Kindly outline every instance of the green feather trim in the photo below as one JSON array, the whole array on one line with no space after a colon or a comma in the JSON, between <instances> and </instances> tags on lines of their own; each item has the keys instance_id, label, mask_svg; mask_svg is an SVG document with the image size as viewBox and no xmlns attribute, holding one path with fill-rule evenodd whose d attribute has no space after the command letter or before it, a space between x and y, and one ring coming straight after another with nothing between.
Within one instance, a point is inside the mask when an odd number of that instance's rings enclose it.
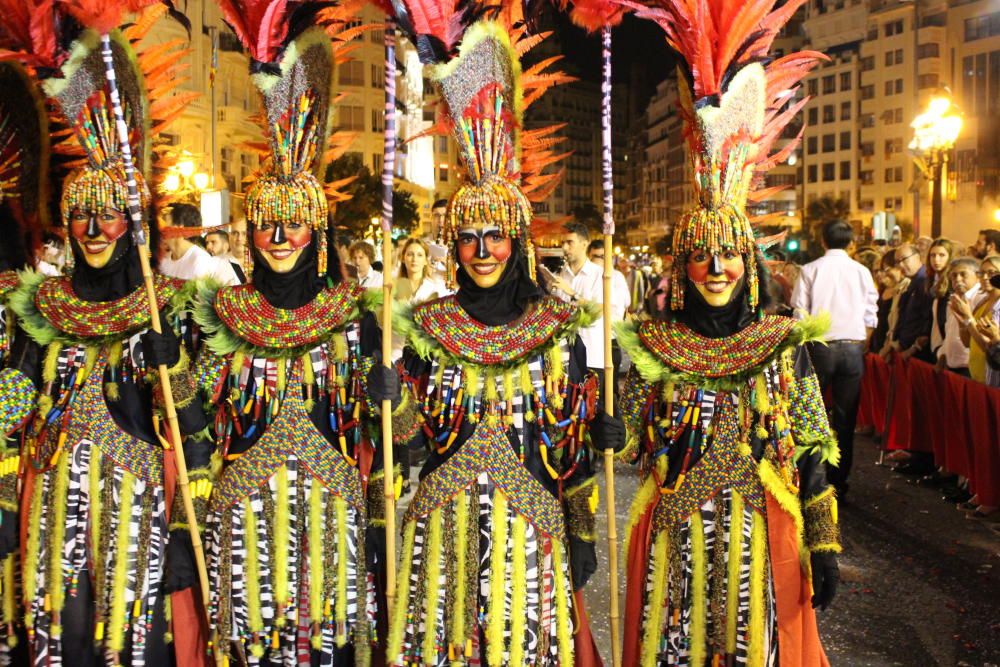
<instances>
[{"instance_id":1,"label":"green feather trim","mask_svg":"<svg viewBox=\"0 0 1000 667\"><path fill-rule=\"evenodd\" d=\"M816 454L818 452L821 462L835 466L839 466L840 458L839 444L835 436L828 436L812 442L805 443L797 442L795 450L794 459L797 462L803 456Z\"/></svg>"},{"instance_id":2,"label":"green feather trim","mask_svg":"<svg viewBox=\"0 0 1000 667\"><path fill-rule=\"evenodd\" d=\"M620 322L614 325L617 339L621 348L626 351L633 364L644 379L649 382L673 382L677 384L692 384L707 390L722 391L737 391L755 376L759 374L785 352L806 343L821 341L824 334L830 327L830 317L827 313L813 317L808 317L797 322L782 342L776 346L763 361L724 378L708 378L700 374L676 370L669 367L657 356L642 344L638 334L639 322Z\"/></svg>"},{"instance_id":3,"label":"green feather trim","mask_svg":"<svg viewBox=\"0 0 1000 667\"><path fill-rule=\"evenodd\" d=\"M393 312L393 331L405 338L407 346L423 359L430 361L437 360L441 366L460 365L485 378L488 370L495 375L498 371L518 368L523 365L528 357L547 352L557 347L562 340L572 341L580 330L594 323L601 315L600 305L587 302L581 305L573 315L557 329L547 341L517 359L493 365L477 364L452 353L442 346L440 342L418 325L413 318L413 305L403 304Z\"/></svg>"}]
</instances>

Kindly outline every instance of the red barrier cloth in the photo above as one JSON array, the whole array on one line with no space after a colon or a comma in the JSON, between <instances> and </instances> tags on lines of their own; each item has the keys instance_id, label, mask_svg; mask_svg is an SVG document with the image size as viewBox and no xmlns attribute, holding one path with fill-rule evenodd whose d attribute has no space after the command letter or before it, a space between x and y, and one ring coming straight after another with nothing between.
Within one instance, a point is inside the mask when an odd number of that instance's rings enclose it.
<instances>
[{"instance_id":1,"label":"red barrier cloth","mask_svg":"<svg viewBox=\"0 0 1000 667\"><path fill-rule=\"evenodd\" d=\"M1000 424L1000 390L988 388L984 385L967 380L966 403L966 419L968 438L972 446L973 460L971 469L966 473L970 480L971 490L978 495L978 499L981 504L992 506L1000 506L1000 433L997 429Z\"/></svg>"},{"instance_id":2,"label":"red barrier cloth","mask_svg":"<svg viewBox=\"0 0 1000 667\"><path fill-rule=\"evenodd\" d=\"M943 459L944 451L947 446L947 438L944 429L944 415L941 410L940 388L943 388L942 376L934 367L926 363L913 360L904 361L910 383L911 409L910 450L933 453L936 461Z\"/></svg>"},{"instance_id":3,"label":"red barrier cloth","mask_svg":"<svg viewBox=\"0 0 1000 667\"><path fill-rule=\"evenodd\" d=\"M946 372L942 377L944 384L942 403L947 429L945 452L943 459L934 459L947 470L965 475L972 467L973 455L972 441L968 434L967 421L965 417L966 409L966 389L974 383L956 373Z\"/></svg>"},{"instance_id":4,"label":"red barrier cloth","mask_svg":"<svg viewBox=\"0 0 1000 667\"><path fill-rule=\"evenodd\" d=\"M888 407L888 424L885 444L889 450L910 450L911 446L910 440L911 428L912 401L907 362L897 354L892 357L889 365L891 389L890 393L892 398Z\"/></svg>"},{"instance_id":5,"label":"red barrier cloth","mask_svg":"<svg viewBox=\"0 0 1000 667\"><path fill-rule=\"evenodd\" d=\"M883 433L886 426L886 403L888 398L890 374L888 364L877 354L870 353L865 355L865 367L860 397L858 423L861 426L872 426L877 433Z\"/></svg>"}]
</instances>

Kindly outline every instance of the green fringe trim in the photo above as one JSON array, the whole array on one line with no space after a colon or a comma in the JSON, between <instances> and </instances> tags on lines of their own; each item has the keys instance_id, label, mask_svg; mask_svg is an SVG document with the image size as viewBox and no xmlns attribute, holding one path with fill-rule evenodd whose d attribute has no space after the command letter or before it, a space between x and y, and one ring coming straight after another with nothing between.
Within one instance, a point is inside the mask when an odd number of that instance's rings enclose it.
<instances>
[{"instance_id":1,"label":"green fringe trim","mask_svg":"<svg viewBox=\"0 0 1000 667\"><path fill-rule=\"evenodd\" d=\"M673 369L642 344L638 334L639 322L618 322L614 326L619 344L627 353L641 376L648 382L672 382L682 384L693 384L707 390L724 391L735 391L741 388L751 379L760 373L784 352L806 343L821 341L824 334L830 327L830 318L828 314L805 318L797 322L786 338L760 363L723 378L708 378L702 375Z\"/></svg>"},{"instance_id":2,"label":"green fringe trim","mask_svg":"<svg viewBox=\"0 0 1000 667\"><path fill-rule=\"evenodd\" d=\"M804 456L818 454L821 462L835 466L839 466L840 458L840 454L839 445L836 437L831 435L809 443L803 443L797 442L794 455L794 461L798 462L800 458Z\"/></svg>"},{"instance_id":3,"label":"green fringe trim","mask_svg":"<svg viewBox=\"0 0 1000 667\"><path fill-rule=\"evenodd\" d=\"M218 281L211 279L201 279L190 283L195 293L191 309L194 320L207 336L206 344L209 350L222 358L238 352L243 354L274 359L297 359L308 353L322 342L328 342L345 329L347 325L358 320L366 312L376 312L383 300L382 290L373 289L366 290L354 305L342 326L328 330L320 341L301 346L285 348L271 348L255 346L242 338L226 326L217 313L214 306L217 293L223 286Z\"/></svg>"}]
</instances>

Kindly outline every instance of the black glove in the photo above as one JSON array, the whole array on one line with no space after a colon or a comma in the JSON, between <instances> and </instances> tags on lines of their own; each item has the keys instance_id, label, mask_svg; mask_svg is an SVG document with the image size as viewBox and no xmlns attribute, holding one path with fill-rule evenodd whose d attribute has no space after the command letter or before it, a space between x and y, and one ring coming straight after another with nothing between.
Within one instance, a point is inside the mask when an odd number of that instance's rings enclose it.
<instances>
[{"instance_id":1,"label":"black glove","mask_svg":"<svg viewBox=\"0 0 1000 667\"><path fill-rule=\"evenodd\" d=\"M165 593L171 593L181 591L194 586L198 578L190 532L186 529L177 528L170 531L168 541L165 567L164 584L163 583Z\"/></svg>"},{"instance_id":2,"label":"black glove","mask_svg":"<svg viewBox=\"0 0 1000 667\"><path fill-rule=\"evenodd\" d=\"M6 510L0 510L0 559L4 559L18 548L19 540L19 513Z\"/></svg>"},{"instance_id":3,"label":"black glove","mask_svg":"<svg viewBox=\"0 0 1000 667\"><path fill-rule=\"evenodd\" d=\"M147 368L154 368L164 364L168 369L174 367L180 359L180 341L170 327L164 327L163 332L157 333L151 329L147 330L141 337L144 361Z\"/></svg>"},{"instance_id":4,"label":"black glove","mask_svg":"<svg viewBox=\"0 0 1000 667\"><path fill-rule=\"evenodd\" d=\"M365 547L366 565L369 572L375 572L380 565L384 568L386 556L385 537L385 530L384 526L367 526L365 533Z\"/></svg>"},{"instance_id":5,"label":"black glove","mask_svg":"<svg viewBox=\"0 0 1000 667\"><path fill-rule=\"evenodd\" d=\"M590 425L591 440L595 449L601 451L610 447L617 454L625 448L626 442L624 422L620 419L600 411Z\"/></svg>"},{"instance_id":6,"label":"black glove","mask_svg":"<svg viewBox=\"0 0 1000 667\"><path fill-rule=\"evenodd\" d=\"M401 383L398 373L394 367L387 368L377 361L366 377L368 392L372 400L377 404L384 400L391 400L393 409L399 406L401 398Z\"/></svg>"},{"instance_id":7,"label":"black glove","mask_svg":"<svg viewBox=\"0 0 1000 667\"><path fill-rule=\"evenodd\" d=\"M569 536L570 552L570 566L573 585L574 590L579 590L583 588L589 579L597 571L596 543L586 541L578 537Z\"/></svg>"},{"instance_id":8,"label":"black glove","mask_svg":"<svg viewBox=\"0 0 1000 667\"><path fill-rule=\"evenodd\" d=\"M831 604L835 596L840 576L837 558L837 554L830 552L811 553L812 582L814 594L812 598L812 606L824 610Z\"/></svg>"}]
</instances>

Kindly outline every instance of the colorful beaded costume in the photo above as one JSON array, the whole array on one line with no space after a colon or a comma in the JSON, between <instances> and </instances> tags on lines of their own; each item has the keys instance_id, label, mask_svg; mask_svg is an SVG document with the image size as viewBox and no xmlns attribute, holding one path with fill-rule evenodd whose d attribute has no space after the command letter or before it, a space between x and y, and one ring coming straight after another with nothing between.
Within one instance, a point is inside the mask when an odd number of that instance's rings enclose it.
<instances>
[{"instance_id":1,"label":"colorful beaded costume","mask_svg":"<svg viewBox=\"0 0 1000 667\"><path fill-rule=\"evenodd\" d=\"M696 177L697 204L679 220L673 235L672 321L620 325L617 339L633 361L622 402L632 452L646 476L632 504L627 545L628 570L624 663L646 667L724 665L808 667L827 666L811 605L810 554L840 551L835 499L822 474L824 463L836 464L838 455L816 378L802 343L820 338L823 325L762 314L760 307L764 270L745 208L763 171L786 157L796 142L771 155L771 145L806 100L794 100L797 82L822 55L798 52L768 61L768 50L777 32L803 2L794 0L773 11L774 1L696 0L692 2L661 0L650 7L634 6L640 16L658 21L683 60L679 68L680 106ZM733 299L742 299L751 323L716 339L697 333L682 320L693 294L686 268L689 255L701 251L712 257L731 250L741 254L747 271Z\"/></svg>"}]
</instances>

